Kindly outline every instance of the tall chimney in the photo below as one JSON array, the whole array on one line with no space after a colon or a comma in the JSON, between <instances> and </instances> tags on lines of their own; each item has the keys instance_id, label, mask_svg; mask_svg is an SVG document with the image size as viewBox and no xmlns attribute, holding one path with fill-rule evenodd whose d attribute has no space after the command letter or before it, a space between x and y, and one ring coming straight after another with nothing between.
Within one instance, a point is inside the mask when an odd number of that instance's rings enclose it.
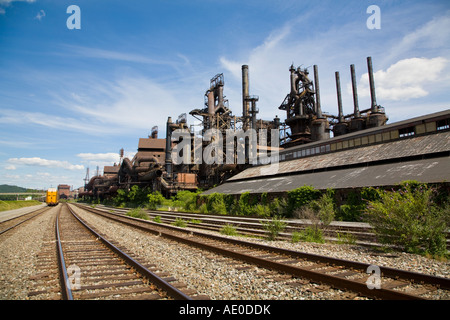
<instances>
[{"instance_id":1,"label":"tall chimney","mask_svg":"<svg viewBox=\"0 0 450 320\"><path fill-rule=\"evenodd\" d=\"M249 102L247 98L249 95L249 80L248 69L248 65L242 65L242 90L243 108L244 128L244 130L248 130Z\"/></svg>"},{"instance_id":2,"label":"tall chimney","mask_svg":"<svg viewBox=\"0 0 450 320\"><path fill-rule=\"evenodd\" d=\"M351 64L350 67L351 71L352 85L353 92L354 110L354 118L360 118L360 114L359 107L357 92L357 86L355 72L355 68L354 64Z\"/></svg>"},{"instance_id":3,"label":"tall chimney","mask_svg":"<svg viewBox=\"0 0 450 320\"><path fill-rule=\"evenodd\" d=\"M315 84L316 102L316 110L317 118L323 118L322 113L320 99L319 81L318 70L318 66L316 65L314 65L314 80Z\"/></svg>"},{"instance_id":4,"label":"tall chimney","mask_svg":"<svg viewBox=\"0 0 450 320\"><path fill-rule=\"evenodd\" d=\"M377 112L378 110L376 100L375 88L374 81L373 72L372 61L371 57L367 57L367 61L369 77L369 81L371 96L371 112Z\"/></svg>"},{"instance_id":5,"label":"tall chimney","mask_svg":"<svg viewBox=\"0 0 450 320\"><path fill-rule=\"evenodd\" d=\"M337 71L335 72L336 84L337 95L338 105L338 114L339 122L344 122L344 118L343 111L341 94L340 79L339 72Z\"/></svg>"},{"instance_id":6,"label":"tall chimney","mask_svg":"<svg viewBox=\"0 0 450 320\"><path fill-rule=\"evenodd\" d=\"M172 171L171 146L171 132L172 118L168 117L166 128L166 142L165 159L166 171L168 176L171 177L172 175Z\"/></svg>"}]
</instances>

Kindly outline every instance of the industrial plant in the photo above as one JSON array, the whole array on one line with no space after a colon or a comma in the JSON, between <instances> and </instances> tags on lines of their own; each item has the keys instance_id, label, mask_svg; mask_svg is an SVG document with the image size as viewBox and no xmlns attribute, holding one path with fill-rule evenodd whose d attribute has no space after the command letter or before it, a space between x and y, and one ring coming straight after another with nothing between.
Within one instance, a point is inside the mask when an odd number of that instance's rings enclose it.
<instances>
[{"instance_id":1,"label":"industrial plant","mask_svg":"<svg viewBox=\"0 0 450 320\"><path fill-rule=\"evenodd\" d=\"M134 184L151 192L158 191L168 198L182 190L206 190L205 195L216 192L239 195L243 192L256 193L283 193L303 185L311 185L319 189L331 188L344 190L372 186L390 186L405 180L416 180L428 183L438 183L448 186L450 179L450 110L389 124L385 108L377 104L371 56L367 58L367 63L371 100L371 105L364 109L359 106L354 64L350 66L354 112L346 115L343 111L339 71L335 72L337 103L337 115L324 113L321 106L318 65L314 65L312 79L307 68L289 66L290 89L278 109L286 112L284 122L277 115L271 120L259 119L257 104L259 97L249 92L249 66L242 65L242 114L233 114L225 95L225 79L222 73L214 76L204 94L204 105L200 108L192 110L188 113L202 123L199 129L187 123L187 113L182 113L175 121L169 114L166 125L166 135L163 139L158 136L158 127L153 127L149 138L139 138L137 152L132 159L123 157L123 148L120 153L120 163L104 167L103 174L97 174L92 177L86 174L84 191L78 196L103 200L114 196L119 189L129 190ZM205 161L205 155L210 156L215 161ZM231 135L231 140L225 139Z\"/></svg>"}]
</instances>

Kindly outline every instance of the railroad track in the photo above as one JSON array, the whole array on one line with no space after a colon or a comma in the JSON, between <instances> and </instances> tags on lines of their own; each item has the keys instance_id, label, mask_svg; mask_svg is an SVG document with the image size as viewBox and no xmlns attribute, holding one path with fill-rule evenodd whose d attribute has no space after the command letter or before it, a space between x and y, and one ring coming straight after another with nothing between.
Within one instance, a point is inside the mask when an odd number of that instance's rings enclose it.
<instances>
[{"instance_id":1,"label":"railroad track","mask_svg":"<svg viewBox=\"0 0 450 320\"><path fill-rule=\"evenodd\" d=\"M46 293L56 293L52 298L57 298L56 291L60 290L61 298L71 300L78 299L82 300L89 299L131 299L135 300L140 299L158 300L163 299L189 300L198 299L206 299L206 296L195 296L195 292L174 286L178 282L166 272L160 270L154 265L145 266L123 248L119 247L89 226L75 214L67 204L62 204L55 220L55 234L57 250L53 251L48 247L43 253L43 264L48 263L44 271L35 276L35 280L44 279L48 280L48 287L30 292L28 296L36 296ZM59 271L59 288L56 289L55 276L55 263Z\"/></svg>"},{"instance_id":2,"label":"railroad track","mask_svg":"<svg viewBox=\"0 0 450 320\"><path fill-rule=\"evenodd\" d=\"M43 207L28 213L0 222L0 235L8 232L15 229L16 228L22 224L26 222L31 220L41 214L48 211L51 207Z\"/></svg>"},{"instance_id":3,"label":"railroad track","mask_svg":"<svg viewBox=\"0 0 450 320\"><path fill-rule=\"evenodd\" d=\"M252 217L229 216L180 212L159 211L145 210L151 220L158 216L162 223L173 224L177 219L181 219L190 227L202 230L214 231L218 232L227 224L232 225L239 234L244 235L263 237L267 237L267 232L263 227L261 221L271 221L267 219ZM372 227L364 224L356 225L341 223L332 224L323 229L325 241L334 242L346 242L371 247L384 247L387 245L382 245L378 243ZM284 230L278 234L277 239L282 240L291 240L293 232L300 232L312 225L305 221L301 222L299 221L285 220L286 226ZM130 209L113 208L101 205L97 209L109 212L113 212L125 215ZM447 247L450 251L450 230L447 234Z\"/></svg>"},{"instance_id":4,"label":"railroad track","mask_svg":"<svg viewBox=\"0 0 450 320\"><path fill-rule=\"evenodd\" d=\"M271 221L269 219L253 217L229 216L210 214L204 214L181 212L161 211L145 210L151 220L158 216L162 222L170 224L175 222L176 219L183 219L188 226L199 229L214 231L219 231L224 226L228 224L232 225L239 234L264 237L268 235L264 229L261 221ZM377 245L375 236L370 226L336 225L329 225L325 231L324 234L328 241L338 241L338 233L341 235L351 235L354 240L359 244L364 245ZM285 230L278 235L277 239L290 240L292 237L292 233L302 231L310 225L306 222L301 222L289 220L285 220L286 224ZM97 207L97 209L124 214L128 213L129 209L114 208L101 205Z\"/></svg>"},{"instance_id":5,"label":"railroad track","mask_svg":"<svg viewBox=\"0 0 450 320\"><path fill-rule=\"evenodd\" d=\"M450 298L450 279L385 267L372 266L367 264L277 248L235 239L186 230L177 227L159 224L154 222L128 217L122 215L86 207L82 207L83 209L135 227L160 236L223 255L252 265L256 265L286 274L295 278L292 284L304 285L311 282L317 284L316 289L324 291L331 288L343 290L347 293L342 297L352 299L358 295L378 299L431 299L435 296L442 296Z\"/></svg>"}]
</instances>

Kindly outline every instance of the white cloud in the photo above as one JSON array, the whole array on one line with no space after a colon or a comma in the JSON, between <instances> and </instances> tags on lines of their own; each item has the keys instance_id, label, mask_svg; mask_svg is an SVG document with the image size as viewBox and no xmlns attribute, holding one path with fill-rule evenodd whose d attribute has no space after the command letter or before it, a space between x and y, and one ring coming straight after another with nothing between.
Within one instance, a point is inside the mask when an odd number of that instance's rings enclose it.
<instances>
[{"instance_id":1,"label":"white cloud","mask_svg":"<svg viewBox=\"0 0 450 320\"><path fill-rule=\"evenodd\" d=\"M8 5L12 3L13 2L25 2L32 3L36 1L37 0L0 0L0 5Z\"/></svg>"},{"instance_id":2,"label":"white cloud","mask_svg":"<svg viewBox=\"0 0 450 320\"><path fill-rule=\"evenodd\" d=\"M57 168L61 168L69 170L80 170L84 169L84 165L75 165L68 162L69 161L53 160L44 159L38 157L34 157L30 158L11 158L7 161L13 165L21 165L19 164L30 166L53 167Z\"/></svg>"},{"instance_id":3,"label":"white cloud","mask_svg":"<svg viewBox=\"0 0 450 320\"><path fill-rule=\"evenodd\" d=\"M387 61L391 61L405 55L417 52L418 50L425 49L430 52L437 50L441 52L445 48L446 52L449 53L448 43L450 42L450 32L446 31L450 29L450 11L447 11L444 15L435 17L425 24L420 26L413 31L408 33L389 50L388 50L385 58Z\"/></svg>"},{"instance_id":4,"label":"white cloud","mask_svg":"<svg viewBox=\"0 0 450 320\"><path fill-rule=\"evenodd\" d=\"M37 14L35 18L36 20L37 18L40 22L42 19L42 18L46 16L46 14L44 10L40 10Z\"/></svg>"},{"instance_id":5,"label":"white cloud","mask_svg":"<svg viewBox=\"0 0 450 320\"><path fill-rule=\"evenodd\" d=\"M449 61L442 57L437 57L432 59L422 58L413 58L401 60L391 65L385 70L379 70L374 73L375 88L376 96L384 100L401 100L405 101L416 98L424 97L428 95L434 83L443 80L442 73ZM368 74L366 73L361 76L360 84L361 90L358 87L358 94L365 97L370 95L369 87Z\"/></svg>"},{"instance_id":6,"label":"white cloud","mask_svg":"<svg viewBox=\"0 0 450 320\"><path fill-rule=\"evenodd\" d=\"M81 158L85 161L102 161L113 162L118 161L120 157L118 153L80 153L76 155Z\"/></svg>"},{"instance_id":7,"label":"white cloud","mask_svg":"<svg viewBox=\"0 0 450 320\"><path fill-rule=\"evenodd\" d=\"M120 156L119 153L80 153L76 155L83 160L81 162L86 164L86 166L90 167L94 166L98 166L101 171L105 166L111 166L115 164L119 164L120 160ZM135 153L129 152L124 152L124 157L127 158L132 159Z\"/></svg>"},{"instance_id":8,"label":"white cloud","mask_svg":"<svg viewBox=\"0 0 450 320\"><path fill-rule=\"evenodd\" d=\"M8 165L4 167L6 168L4 169L9 170L16 170L16 166L12 165Z\"/></svg>"}]
</instances>

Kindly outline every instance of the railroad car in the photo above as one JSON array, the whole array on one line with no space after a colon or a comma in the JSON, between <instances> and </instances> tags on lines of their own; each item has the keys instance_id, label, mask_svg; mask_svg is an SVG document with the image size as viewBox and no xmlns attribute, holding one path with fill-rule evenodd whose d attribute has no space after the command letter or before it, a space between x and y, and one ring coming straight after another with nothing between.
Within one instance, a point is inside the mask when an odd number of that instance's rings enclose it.
<instances>
[{"instance_id":1,"label":"railroad car","mask_svg":"<svg viewBox=\"0 0 450 320\"><path fill-rule=\"evenodd\" d=\"M54 206L58 204L59 198L58 193L56 188L49 188L46 193L46 202L48 206Z\"/></svg>"}]
</instances>

